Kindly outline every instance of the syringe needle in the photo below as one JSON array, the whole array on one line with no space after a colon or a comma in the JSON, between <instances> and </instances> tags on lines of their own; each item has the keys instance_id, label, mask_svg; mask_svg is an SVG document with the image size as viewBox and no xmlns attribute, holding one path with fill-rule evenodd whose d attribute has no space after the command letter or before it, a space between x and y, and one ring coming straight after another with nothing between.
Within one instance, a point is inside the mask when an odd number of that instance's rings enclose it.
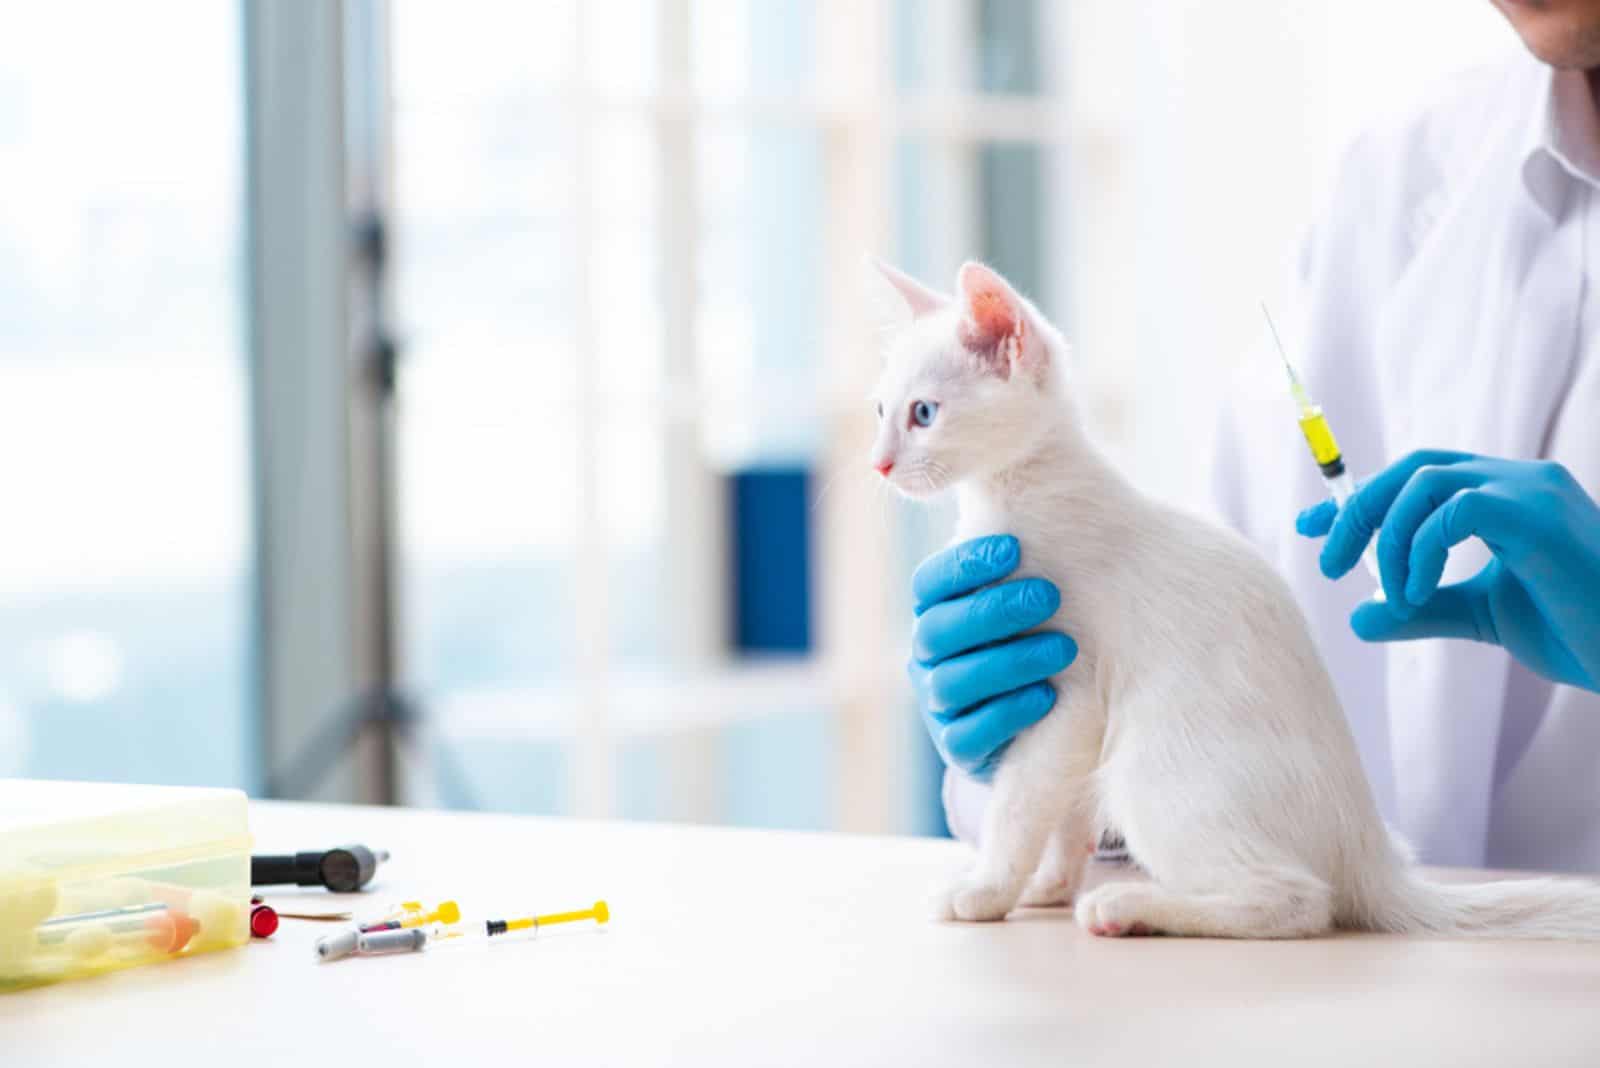
<instances>
[{"instance_id":1,"label":"syringe needle","mask_svg":"<svg viewBox=\"0 0 1600 1068\"><path fill-rule=\"evenodd\" d=\"M1293 370L1288 360L1285 349L1279 336L1267 305L1262 301L1260 306L1272 337L1285 366L1293 377Z\"/></svg>"},{"instance_id":2,"label":"syringe needle","mask_svg":"<svg viewBox=\"0 0 1600 1068\"><path fill-rule=\"evenodd\" d=\"M1305 392L1278 333L1267 305L1262 301L1260 305L1271 335L1290 382L1291 394L1302 408L1310 407L1309 397Z\"/></svg>"},{"instance_id":3,"label":"syringe needle","mask_svg":"<svg viewBox=\"0 0 1600 1068\"><path fill-rule=\"evenodd\" d=\"M1299 424L1311 454L1335 503L1342 509L1355 491L1354 483L1347 471L1340 450L1321 408L1314 403L1301 384L1279 336L1264 300L1260 306L1288 376L1291 396L1299 411ZM1381 575L1375 552L1374 540L1367 545L1362 558L1369 573L1380 582L1380 588L1373 598L1382 600Z\"/></svg>"}]
</instances>

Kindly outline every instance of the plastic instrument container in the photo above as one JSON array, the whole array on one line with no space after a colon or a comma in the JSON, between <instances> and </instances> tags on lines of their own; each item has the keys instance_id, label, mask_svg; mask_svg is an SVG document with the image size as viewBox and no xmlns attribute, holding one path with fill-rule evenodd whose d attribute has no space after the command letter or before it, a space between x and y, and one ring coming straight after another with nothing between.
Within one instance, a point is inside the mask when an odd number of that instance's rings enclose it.
<instances>
[{"instance_id":1,"label":"plastic instrument container","mask_svg":"<svg viewBox=\"0 0 1600 1068\"><path fill-rule=\"evenodd\" d=\"M250 849L245 795L240 791L26 780L0 780L0 992L242 945L249 941Z\"/></svg>"}]
</instances>

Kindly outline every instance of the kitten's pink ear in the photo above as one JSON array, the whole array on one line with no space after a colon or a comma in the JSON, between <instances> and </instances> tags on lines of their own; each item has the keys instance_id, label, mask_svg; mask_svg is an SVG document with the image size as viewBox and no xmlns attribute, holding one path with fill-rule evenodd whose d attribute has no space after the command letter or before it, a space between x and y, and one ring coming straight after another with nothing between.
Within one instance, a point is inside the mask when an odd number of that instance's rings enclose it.
<instances>
[{"instance_id":1,"label":"kitten's pink ear","mask_svg":"<svg viewBox=\"0 0 1600 1068\"><path fill-rule=\"evenodd\" d=\"M921 318L948 306L949 298L932 290L903 272L875 258L869 258L872 264L895 288L905 301L914 318Z\"/></svg>"},{"instance_id":2,"label":"kitten's pink ear","mask_svg":"<svg viewBox=\"0 0 1600 1068\"><path fill-rule=\"evenodd\" d=\"M1035 374L1043 367L1044 346L1021 298L999 274L981 263L967 262L959 269L957 285L964 307L964 316L958 328L961 343L1002 378L1008 378L1012 370L1021 367Z\"/></svg>"}]
</instances>

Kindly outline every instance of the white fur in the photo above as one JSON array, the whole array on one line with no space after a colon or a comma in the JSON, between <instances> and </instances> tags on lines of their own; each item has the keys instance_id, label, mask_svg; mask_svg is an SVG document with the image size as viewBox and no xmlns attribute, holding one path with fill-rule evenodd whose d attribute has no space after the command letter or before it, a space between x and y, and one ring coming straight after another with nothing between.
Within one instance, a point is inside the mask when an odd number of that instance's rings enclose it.
<instances>
[{"instance_id":1,"label":"white fur","mask_svg":"<svg viewBox=\"0 0 1600 1068\"><path fill-rule=\"evenodd\" d=\"M1073 902L1091 845L1106 826L1119 829L1150 882L1112 882L1076 898L1076 920L1092 931L1260 938L1306 937L1336 928L1529 938L1600 939L1600 887L1548 878L1456 887L1428 883L1385 831L1330 679L1285 583L1240 537L1138 494L1086 439L1069 398L1065 343L1037 311L987 269L969 263L958 279L959 300L913 307L919 316L893 339L876 395L884 410L872 462L892 461L891 483L910 497L956 489L960 514L955 540L1008 531L1021 540L1022 574L1048 577L1062 592L1061 608L1046 626L1074 636L1080 656L1054 683L1060 697L1054 711L1015 739L997 771L976 865L939 896L938 914L947 919L998 920L1018 905ZM1018 325L987 349L973 343L973 293L999 284ZM917 399L940 404L932 426L914 426L906 414Z\"/></svg>"}]
</instances>

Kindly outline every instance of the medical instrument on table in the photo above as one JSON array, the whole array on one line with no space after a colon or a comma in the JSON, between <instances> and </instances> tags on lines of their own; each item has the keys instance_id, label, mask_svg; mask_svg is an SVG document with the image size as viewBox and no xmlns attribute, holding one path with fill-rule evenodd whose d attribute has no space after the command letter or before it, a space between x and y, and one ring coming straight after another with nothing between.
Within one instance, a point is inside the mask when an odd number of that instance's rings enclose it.
<instances>
[{"instance_id":1,"label":"medical instrument on table","mask_svg":"<svg viewBox=\"0 0 1600 1068\"><path fill-rule=\"evenodd\" d=\"M413 902L402 903L398 915L391 913L381 919L359 925L358 930L365 932L423 927L431 924L452 925L460 921L460 912L458 904L452 900L442 902L436 909L429 910L419 903Z\"/></svg>"},{"instance_id":2,"label":"medical instrument on table","mask_svg":"<svg viewBox=\"0 0 1600 1068\"><path fill-rule=\"evenodd\" d=\"M279 925L279 916L272 906L262 903L252 904L249 920L251 934L253 938L264 939L275 933Z\"/></svg>"},{"instance_id":3,"label":"medical instrument on table","mask_svg":"<svg viewBox=\"0 0 1600 1068\"><path fill-rule=\"evenodd\" d=\"M353 917L349 911L327 911L311 912L289 911L273 906L273 910L280 919L292 919L319 922L348 922ZM251 895L251 905L256 906L265 904L264 898L259 895Z\"/></svg>"},{"instance_id":4,"label":"medical instrument on table","mask_svg":"<svg viewBox=\"0 0 1600 1068\"><path fill-rule=\"evenodd\" d=\"M427 931L421 928L382 930L358 933L356 941L356 952L367 956L416 951L423 949L431 940Z\"/></svg>"},{"instance_id":5,"label":"medical instrument on table","mask_svg":"<svg viewBox=\"0 0 1600 1068\"><path fill-rule=\"evenodd\" d=\"M103 968L125 962L176 955L209 941L230 937L237 908L219 894L151 881L126 879L118 889L126 891L143 881L143 892L159 895L167 899L95 908L86 911L52 916L39 922L32 935L33 962L48 971L68 971L83 967ZM12 952L19 958L29 952L26 946ZM53 906L54 900L40 898L45 907Z\"/></svg>"},{"instance_id":6,"label":"medical instrument on table","mask_svg":"<svg viewBox=\"0 0 1600 1068\"><path fill-rule=\"evenodd\" d=\"M1288 357L1265 302L1261 306L1266 321L1288 377L1291 396L1296 406L1298 423L1313 458L1318 465L1325 485L1336 504L1343 509L1355 492L1354 483L1344 464L1341 451L1322 410L1308 395ZM1363 562L1373 578L1381 583L1381 575L1373 545L1369 544L1362 557ZM1383 599L1381 585L1373 599Z\"/></svg>"},{"instance_id":7,"label":"medical instrument on table","mask_svg":"<svg viewBox=\"0 0 1600 1068\"><path fill-rule=\"evenodd\" d=\"M347 922L351 920L352 914L348 912L320 912L316 913L300 912L289 912L278 909L277 912L280 918L317 922Z\"/></svg>"},{"instance_id":8,"label":"medical instrument on table","mask_svg":"<svg viewBox=\"0 0 1600 1068\"><path fill-rule=\"evenodd\" d=\"M451 940L476 941L518 931L528 931L535 934L544 927L592 919L601 926L609 921L609 907L602 899L588 909L503 920L485 920L483 936L476 936L445 928L362 931L358 936L356 951L363 955L378 955L420 950L431 944L451 944Z\"/></svg>"},{"instance_id":9,"label":"medical instrument on table","mask_svg":"<svg viewBox=\"0 0 1600 1068\"><path fill-rule=\"evenodd\" d=\"M170 906L163 902L149 902L141 904L105 909L70 915L57 916L43 921L40 925L42 938L47 928L79 924L92 921L113 921L124 920L134 917L144 917L152 913L166 912Z\"/></svg>"},{"instance_id":10,"label":"medical instrument on table","mask_svg":"<svg viewBox=\"0 0 1600 1068\"><path fill-rule=\"evenodd\" d=\"M56 917L39 924L37 939L39 947L59 947L80 960L95 958L117 947L147 947L162 953L176 953L185 947L200 929L200 924L186 913L158 902L144 905Z\"/></svg>"},{"instance_id":11,"label":"medical instrument on table","mask_svg":"<svg viewBox=\"0 0 1600 1068\"><path fill-rule=\"evenodd\" d=\"M458 904L454 900L442 902L437 908L429 909L420 902L403 902L388 909L379 917L320 939L315 946L317 957L323 961L337 960L358 952L367 953L361 946L363 937L388 932L421 931L429 926L441 930L459 922L461 917ZM369 940L373 954L423 948L424 940L388 939Z\"/></svg>"},{"instance_id":12,"label":"medical instrument on table","mask_svg":"<svg viewBox=\"0 0 1600 1068\"><path fill-rule=\"evenodd\" d=\"M332 961L341 959L357 951L358 941L363 932L356 928L348 928L342 931L324 937L315 944L315 951L319 961Z\"/></svg>"},{"instance_id":13,"label":"medical instrument on table","mask_svg":"<svg viewBox=\"0 0 1600 1068\"><path fill-rule=\"evenodd\" d=\"M334 892L353 892L364 888L374 876L380 863L389 859L388 851L371 849L363 845L354 844L325 851L313 851L284 855L256 855L251 857L251 886L277 885L322 886Z\"/></svg>"},{"instance_id":14,"label":"medical instrument on table","mask_svg":"<svg viewBox=\"0 0 1600 1068\"><path fill-rule=\"evenodd\" d=\"M9 779L0 778L0 997L7 991L246 944L249 939L247 912L250 839L245 795L240 791Z\"/></svg>"},{"instance_id":15,"label":"medical instrument on table","mask_svg":"<svg viewBox=\"0 0 1600 1068\"><path fill-rule=\"evenodd\" d=\"M388 905L383 911L373 918L358 921L358 926L362 929L375 929L384 922L401 920L409 916L421 914L427 909L421 901L405 901Z\"/></svg>"},{"instance_id":16,"label":"medical instrument on table","mask_svg":"<svg viewBox=\"0 0 1600 1068\"><path fill-rule=\"evenodd\" d=\"M356 927L357 931L367 931L385 929L389 927L400 927L405 919L419 917L427 911L427 907L420 901L406 901L389 905L374 917L357 921Z\"/></svg>"},{"instance_id":17,"label":"medical instrument on table","mask_svg":"<svg viewBox=\"0 0 1600 1068\"><path fill-rule=\"evenodd\" d=\"M603 899L595 902L590 909L540 915L508 920L490 920L485 923L485 936L493 937L513 931L531 930L536 933L541 927L593 919L598 924L603 925L609 921L609 907Z\"/></svg>"},{"instance_id":18,"label":"medical instrument on table","mask_svg":"<svg viewBox=\"0 0 1600 1068\"><path fill-rule=\"evenodd\" d=\"M485 920L481 934L459 929L454 921L441 923L432 918L415 925L398 926L396 921L387 921L382 925L351 929L320 939L315 948L319 960L329 962L354 954L371 956L420 951L432 945L454 945L482 942L500 935L525 931L536 934L541 928L590 919L602 925L610 921L609 906L601 899L588 909L502 920ZM401 906L407 920L414 918L420 912Z\"/></svg>"}]
</instances>

